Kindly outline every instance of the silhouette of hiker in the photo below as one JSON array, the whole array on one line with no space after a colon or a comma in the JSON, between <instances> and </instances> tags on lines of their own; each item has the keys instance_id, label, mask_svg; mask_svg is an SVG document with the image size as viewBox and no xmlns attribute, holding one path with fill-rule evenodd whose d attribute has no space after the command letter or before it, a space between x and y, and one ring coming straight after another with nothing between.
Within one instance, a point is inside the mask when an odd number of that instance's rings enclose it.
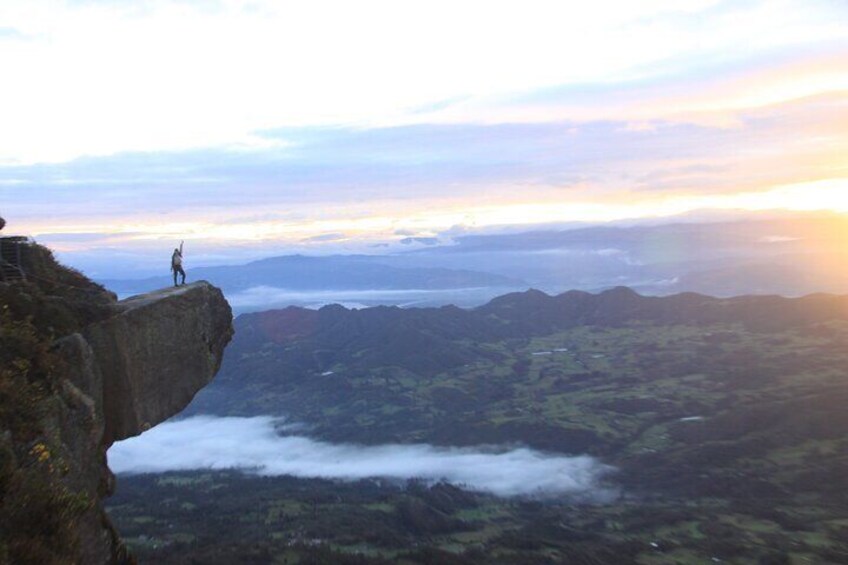
<instances>
[{"instance_id":1,"label":"silhouette of hiker","mask_svg":"<svg viewBox=\"0 0 848 565\"><path fill-rule=\"evenodd\" d=\"M186 273L183 269L182 264L183 246L183 242L181 242L179 249L175 249L172 255L171 268L173 272L174 282L174 287L178 286L177 281L177 275L180 274L182 278L180 284L185 284Z\"/></svg>"}]
</instances>

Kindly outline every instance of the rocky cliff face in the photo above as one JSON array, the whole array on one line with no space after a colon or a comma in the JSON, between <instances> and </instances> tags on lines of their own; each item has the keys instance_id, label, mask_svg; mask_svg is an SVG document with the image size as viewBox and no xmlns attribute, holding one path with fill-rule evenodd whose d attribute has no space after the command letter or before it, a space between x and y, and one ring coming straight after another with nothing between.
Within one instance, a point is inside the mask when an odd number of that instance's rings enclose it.
<instances>
[{"instance_id":1,"label":"rocky cliff face","mask_svg":"<svg viewBox=\"0 0 848 565\"><path fill-rule=\"evenodd\" d=\"M114 479L106 464L106 450L115 441L133 436L180 412L219 369L224 348L232 336L232 311L220 291L204 281L121 300L84 278L57 265L46 250L29 245L28 281L0 285L0 304L2 308L2 371L0 377L0 562L33 563L109 563L132 562L99 502L114 490Z\"/></svg>"},{"instance_id":2,"label":"rocky cliff face","mask_svg":"<svg viewBox=\"0 0 848 565\"><path fill-rule=\"evenodd\" d=\"M136 435L182 410L199 390L209 382L220 366L223 351L232 334L232 313L220 291L205 282L198 282L177 288L167 289L138 296L116 303L117 315L86 327L82 332L83 341L90 347L95 362L89 373L78 375L75 384L101 405L105 426L103 441L107 444ZM75 355L88 356L85 346L75 337L72 342L82 348Z\"/></svg>"}]
</instances>

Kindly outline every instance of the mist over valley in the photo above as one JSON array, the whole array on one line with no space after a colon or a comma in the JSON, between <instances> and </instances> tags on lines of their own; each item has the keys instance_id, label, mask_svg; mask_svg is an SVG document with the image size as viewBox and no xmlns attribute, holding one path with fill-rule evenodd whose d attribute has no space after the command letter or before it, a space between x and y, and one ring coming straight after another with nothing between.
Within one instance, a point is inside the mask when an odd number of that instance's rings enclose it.
<instances>
[{"instance_id":1,"label":"mist over valley","mask_svg":"<svg viewBox=\"0 0 848 565\"><path fill-rule=\"evenodd\" d=\"M432 485L443 482L468 490L504 496L563 497L568 495L585 500L609 498L613 493L600 487L600 479L611 470L592 458L557 456L523 448L449 448L415 444L368 446L319 442L293 431L303 427L296 424L285 425L284 419L259 416L245 418L231 417L195 416L162 424L140 436L117 443L109 451L110 466L116 474L162 473L169 471L241 470L246 473L264 476L286 476L345 480L384 479L401 482L416 480Z\"/></svg>"}]
</instances>

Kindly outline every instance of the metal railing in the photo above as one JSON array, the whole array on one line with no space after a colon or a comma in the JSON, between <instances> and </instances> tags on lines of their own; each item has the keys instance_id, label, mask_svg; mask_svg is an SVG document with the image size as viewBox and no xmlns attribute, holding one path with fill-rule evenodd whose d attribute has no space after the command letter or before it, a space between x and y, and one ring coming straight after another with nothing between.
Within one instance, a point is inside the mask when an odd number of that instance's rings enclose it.
<instances>
[{"instance_id":1,"label":"metal railing","mask_svg":"<svg viewBox=\"0 0 848 565\"><path fill-rule=\"evenodd\" d=\"M22 236L12 236L8 237L0 237L0 281L5 282L26 281L26 274L22 265L22 256L23 248L30 243L29 238Z\"/></svg>"}]
</instances>

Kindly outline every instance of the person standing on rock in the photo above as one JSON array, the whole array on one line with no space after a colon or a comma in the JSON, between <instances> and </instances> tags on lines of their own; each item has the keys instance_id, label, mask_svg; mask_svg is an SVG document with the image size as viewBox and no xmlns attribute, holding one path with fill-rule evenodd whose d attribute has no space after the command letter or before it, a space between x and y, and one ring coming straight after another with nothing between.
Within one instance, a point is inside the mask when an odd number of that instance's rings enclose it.
<instances>
[{"instance_id":1,"label":"person standing on rock","mask_svg":"<svg viewBox=\"0 0 848 565\"><path fill-rule=\"evenodd\" d=\"M182 267L183 247L183 243L182 240L179 249L174 249L172 256L171 268L173 272L174 282L174 287L178 286L177 281L177 275L180 274L182 278L180 284L185 284L186 274Z\"/></svg>"}]
</instances>

